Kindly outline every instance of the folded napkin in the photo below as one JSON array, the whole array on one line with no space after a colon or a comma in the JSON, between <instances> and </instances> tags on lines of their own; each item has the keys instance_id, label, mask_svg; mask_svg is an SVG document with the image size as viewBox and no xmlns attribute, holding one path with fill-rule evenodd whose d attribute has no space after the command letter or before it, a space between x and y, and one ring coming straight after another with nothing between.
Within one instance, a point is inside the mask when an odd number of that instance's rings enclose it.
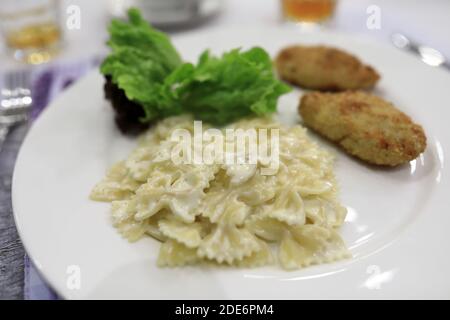
<instances>
[{"instance_id":1,"label":"folded napkin","mask_svg":"<svg viewBox=\"0 0 450 320\"><path fill-rule=\"evenodd\" d=\"M95 58L93 59L88 59L74 63L64 64L58 64L50 66L42 66L33 71L31 78L32 84L33 105L31 111L31 117L33 122L46 106L62 91L67 88L78 79L99 64L100 59ZM58 299L57 295L45 282L39 274L28 255L25 255L24 262L24 299L31 300L49 300Z\"/></svg>"}]
</instances>

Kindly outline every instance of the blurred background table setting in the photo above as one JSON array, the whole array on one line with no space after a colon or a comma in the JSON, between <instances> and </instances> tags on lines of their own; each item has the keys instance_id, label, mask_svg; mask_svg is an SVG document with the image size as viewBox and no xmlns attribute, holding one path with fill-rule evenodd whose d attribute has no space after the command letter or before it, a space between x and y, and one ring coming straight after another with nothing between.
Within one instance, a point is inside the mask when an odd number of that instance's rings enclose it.
<instances>
[{"instance_id":1,"label":"blurred background table setting","mask_svg":"<svg viewBox=\"0 0 450 320\"><path fill-rule=\"evenodd\" d=\"M0 0L0 92L0 299L57 299L56 294L45 284L28 258L15 229L11 203L11 179L17 153L29 127L52 100L81 77L99 65L106 53L107 24L114 17L122 18L128 7L133 6L140 8L146 19L155 26L173 35L213 28L245 28L272 27L298 28L300 32L314 32L325 30L333 32L357 34L409 51L431 67L448 68L447 57L450 57L450 43L445 33L450 27L450 1L444 0L423 1L419 0L258 0L102 0L95 1L80 0Z\"/></svg>"}]
</instances>

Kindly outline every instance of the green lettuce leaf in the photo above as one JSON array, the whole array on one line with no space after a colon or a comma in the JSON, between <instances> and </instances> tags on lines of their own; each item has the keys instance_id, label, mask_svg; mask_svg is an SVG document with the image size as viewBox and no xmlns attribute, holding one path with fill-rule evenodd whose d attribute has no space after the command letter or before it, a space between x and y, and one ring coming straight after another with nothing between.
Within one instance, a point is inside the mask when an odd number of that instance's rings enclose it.
<instances>
[{"instance_id":1,"label":"green lettuce leaf","mask_svg":"<svg viewBox=\"0 0 450 320\"><path fill-rule=\"evenodd\" d=\"M112 50L111 54L105 59L101 66L101 73L112 77L112 81L125 91L127 98L140 104L146 113L142 121L147 122L157 119L186 112L191 113L198 119L217 125L223 125L251 114L262 115L275 112L278 97L291 89L275 78L273 71L272 62L268 54L261 48L256 47L246 51L235 49L217 58L206 51L201 55L197 64L183 63L178 53L165 34L154 29L144 20L136 9L132 9L128 12L129 22L114 20L109 28L110 36L108 43Z\"/></svg>"},{"instance_id":2,"label":"green lettuce leaf","mask_svg":"<svg viewBox=\"0 0 450 320\"><path fill-rule=\"evenodd\" d=\"M246 51L235 49L222 55L220 58L212 56L207 50L200 57L196 67L190 64L181 66L168 77L165 82L165 87L173 88L174 99L182 109L194 114L195 118L206 121L216 125L223 125L252 114L261 115L275 112L278 96L290 91L290 87L277 80L274 76L270 57L262 48L256 47Z\"/></svg>"},{"instance_id":3,"label":"green lettuce leaf","mask_svg":"<svg viewBox=\"0 0 450 320\"><path fill-rule=\"evenodd\" d=\"M182 111L171 108L163 111L159 102L161 89L165 78L178 67L182 64L182 60L166 34L152 28L141 16L137 9L129 9L128 14L129 22L117 20L112 21L109 28L110 37L108 44L112 51L101 64L100 71L105 75L111 76L114 83L125 92L127 98L143 106L146 116L144 121L150 121L156 118L180 113Z\"/></svg>"}]
</instances>

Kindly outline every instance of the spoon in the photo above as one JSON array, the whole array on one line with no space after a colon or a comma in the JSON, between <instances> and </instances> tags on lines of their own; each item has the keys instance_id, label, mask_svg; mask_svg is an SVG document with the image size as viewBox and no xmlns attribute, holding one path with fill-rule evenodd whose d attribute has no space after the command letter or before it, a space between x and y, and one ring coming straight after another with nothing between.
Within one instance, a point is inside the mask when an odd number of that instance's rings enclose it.
<instances>
[{"instance_id":1,"label":"spoon","mask_svg":"<svg viewBox=\"0 0 450 320\"><path fill-rule=\"evenodd\" d=\"M433 48L423 45L418 44L414 42L409 39L404 35L399 33L395 33L391 35L391 40L396 47L401 49L406 50L418 55L422 61L428 65L435 67L439 67L440 66L450 70L450 65L448 61L444 55L439 51Z\"/></svg>"}]
</instances>

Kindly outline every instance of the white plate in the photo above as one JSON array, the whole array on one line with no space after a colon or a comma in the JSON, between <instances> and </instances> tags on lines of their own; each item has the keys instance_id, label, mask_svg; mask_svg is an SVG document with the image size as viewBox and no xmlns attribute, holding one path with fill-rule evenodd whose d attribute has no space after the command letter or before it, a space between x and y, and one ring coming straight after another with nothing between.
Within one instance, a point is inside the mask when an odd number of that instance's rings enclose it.
<instances>
[{"instance_id":1,"label":"white plate","mask_svg":"<svg viewBox=\"0 0 450 320\"><path fill-rule=\"evenodd\" d=\"M291 272L284 271L275 266L256 269L226 269L192 267L173 269L159 269L155 265L159 244L150 238L131 244L120 237L109 221L109 205L88 200L89 191L112 163L127 156L136 142L120 135L113 124L111 107L103 99L103 80L97 71L84 78L58 97L32 127L19 154L13 180L13 206L18 229L27 251L45 278L64 298L141 298L164 299L230 298L275 299L332 298L450 298L450 207L449 203L450 171L444 158L450 149L450 74L424 65L415 58L390 47L343 35L329 34L302 34L291 28L205 31L174 37L175 44L186 59L194 60L203 49L210 48L217 53L234 47L260 45L274 55L284 45L295 43L328 43L347 49L376 67L383 76L376 93L392 101L424 127L428 138L428 146L424 154L410 164L394 169L379 169L366 166L337 149L337 174L341 187L341 199L350 211L341 233L353 254L353 259ZM279 107L282 118L291 123L297 122L296 109L300 92L294 92L282 98ZM81 287L77 289L73 281L78 269L81 276ZM325 147L336 148L322 141Z\"/></svg>"}]
</instances>

